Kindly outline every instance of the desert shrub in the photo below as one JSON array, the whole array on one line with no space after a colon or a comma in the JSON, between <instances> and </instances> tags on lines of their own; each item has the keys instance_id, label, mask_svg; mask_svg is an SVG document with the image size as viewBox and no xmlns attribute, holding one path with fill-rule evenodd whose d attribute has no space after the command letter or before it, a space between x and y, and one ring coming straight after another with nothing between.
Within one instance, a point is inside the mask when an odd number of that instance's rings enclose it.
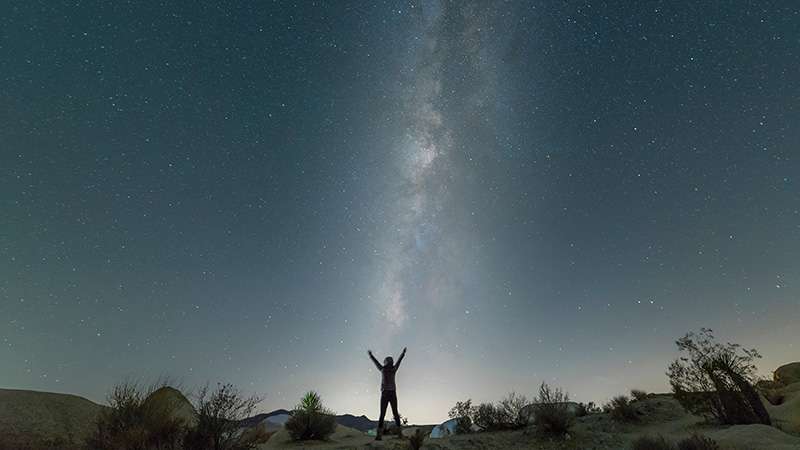
<instances>
[{"instance_id":1,"label":"desert shrub","mask_svg":"<svg viewBox=\"0 0 800 450\"><path fill-rule=\"evenodd\" d=\"M632 399L636 401L641 401L647 398L647 392L643 390L637 389L631 389L630 394Z\"/></svg>"},{"instance_id":2,"label":"desert shrub","mask_svg":"<svg viewBox=\"0 0 800 450\"><path fill-rule=\"evenodd\" d=\"M262 400L256 396L244 397L232 384L218 384L214 390L210 390L208 386L201 388L198 394L195 407L197 412L197 422L195 427L188 432L184 441L184 448L198 450L243 450L255 448L259 444L266 441L269 436L256 430L243 432L238 422L252 415L256 405Z\"/></svg>"},{"instance_id":3,"label":"desert shrub","mask_svg":"<svg viewBox=\"0 0 800 450\"><path fill-rule=\"evenodd\" d=\"M607 403L603 407L604 412L608 413L612 419L618 422L633 422L638 421L639 418L635 409L626 395L620 395L613 398Z\"/></svg>"},{"instance_id":4,"label":"desert shrub","mask_svg":"<svg viewBox=\"0 0 800 450\"><path fill-rule=\"evenodd\" d=\"M309 391L304 396L294 410L291 416L286 422L285 427L293 440L297 441L306 440L325 440L331 436L335 430L337 425L333 413L324 407L320 395L313 391Z\"/></svg>"},{"instance_id":5,"label":"desert shrub","mask_svg":"<svg viewBox=\"0 0 800 450\"><path fill-rule=\"evenodd\" d=\"M677 444L677 450L719 450L720 446L713 439L696 434L695 434L690 437L680 440Z\"/></svg>"},{"instance_id":6,"label":"desert shrub","mask_svg":"<svg viewBox=\"0 0 800 450\"><path fill-rule=\"evenodd\" d=\"M499 426L505 429L518 429L528 425L529 417L523 413L524 408L530 403L526 396L511 392L495 406L496 415Z\"/></svg>"},{"instance_id":7,"label":"desert shrub","mask_svg":"<svg viewBox=\"0 0 800 450\"><path fill-rule=\"evenodd\" d=\"M538 433L547 435L560 437L566 435L574 422L574 415L570 412L568 404L569 396L559 388L552 388L547 384L543 382L540 386L538 395L535 401L534 424Z\"/></svg>"},{"instance_id":8,"label":"desert shrub","mask_svg":"<svg viewBox=\"0 0 800 450\"><path fill-rule=\"evenodd\" d=\"M486 431L492 431L501 428L500 424L501 420L500 414L492 403L482 403L473 409L473 415L472 420L475 425Z\"/></svg>"},{"instance_id":9,"label":"desert shrub","mask_svg":"<svg viewBox=\"0 0 800 450\"><path fill-rule=\"evenodd\" d=\"M512 392L496 403L482 403L477 406L473 406L471 400L456 403L449 413L448 417L458 419L456 433L465 433L470 431L473 423L485 431L518 429L528 424L528 417L525 413L526 408L529 404L529 400L523 395Z\"/></svg>"},{"instance_id":10,"label":"desert shrub","mask_svg":"<svg viewBox=\"0 0 800 450\"><path fill-rule=\"evenodd\" d=\"M277 431L268 431L264 428L260 426L255 426L245 429L242 434L241 438L243 442L252 443L256 448L259 444L266 443Z\"/></svg>"},{"instance_id":11,"label":"desert shrub","mask_svg":"<svg viewBox=\"0 0 800 450\"><path fill-rule=\"evenodd\" d=\"M675 446L664 438L665 437L658 435L660 436L643 436L638 438L632 442L631 450L675 450Z\"/></svg>"},{"instance_id":12,"label":"desert shrub","mask_svg":"<svg viewBox=\"0 0 800 450\"><path fill-rule=\"evenodd\" d=\"M593 402L589 401L591 402L585 403L581 402L577 404L575 415L577 417L581 417L600 412L600 408Z\"/></svg>"},{"instance_id":13,"label":"desert shrub","mask_svg":"<svg viewBox=\"0 0 800 450\"><path fill-rule=\"evenodd\" d=\"M467 399L466 401L458 401L452 409L448 412L448 416L452 419L457 419L456 432L458 434L471 432L472 420L475 411L474 410L471 399Z\"/></svg>"},{"instance_id":14,"label":"desert shrub","mask_svg":"<svg viewBox=\"0 0 800 450\"><path fill-rule=\"evenodd\" d=\"M146 402L147 397L160 386L154 384L148 390L133 382L126 382L115 385L108 397L109 408L104 410L98 418L96 427L86 441L86 447L91 450L132 450L173 449L178 448L184 436L186 425L183 420L173 414L175 405L168 403Z\"/></svg>"},{"instance_id":15,"label":"desert shrub","mask_svg":"<svg viewBox=\"0 0 800 450\"><path fill-rule=\"evenodd\" d=\"M410 436L408 442L409 442L409 446L411 450L417 450L421 449L424 443L426 436L422 429L417 428L414 434Z\"/></svg>"},{"instance_id":16,"label":"desert shrub","mask_svg":"<svg viewBox=\"0 0 800 450\"><path fill-rule=\"evenodd\" d=\"M683 355L671 363L667 372L675 397L688 412L715 419L724 424L740 424L757 423L770 424L770 418L754 387L756 368L754 362L761 355L754 349L745 349L737 344L723 344L716 342L712 330L703 328L699 333L689 333L675 342Z\"/></svg>"}]
</instances>

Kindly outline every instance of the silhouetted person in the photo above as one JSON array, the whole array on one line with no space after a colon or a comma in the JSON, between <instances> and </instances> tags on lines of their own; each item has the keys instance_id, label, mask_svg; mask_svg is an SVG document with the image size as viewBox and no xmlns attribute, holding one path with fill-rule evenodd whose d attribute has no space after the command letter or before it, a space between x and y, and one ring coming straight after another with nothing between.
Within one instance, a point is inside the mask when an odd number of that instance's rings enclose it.
<instances>
[{"instance_id":1,"label":"silhouetted person","mask_svg":"<svg viewBox=\"0 0 800 450\"><path fill-rule=\"evenodd\" d=\"M380 412L378 428L376 434L376 440L381 440L382 436L387 405L391 405L395 422L399 430L401 430L401 425L400 416L398 411L395 378L395 374L406 353L407 348L404 348L395 365L392 356L386 357L382 366L373 355L372 351L368 349L368 354L371 360L382 374L380 408Z\"/></svg>"}]
</instances>

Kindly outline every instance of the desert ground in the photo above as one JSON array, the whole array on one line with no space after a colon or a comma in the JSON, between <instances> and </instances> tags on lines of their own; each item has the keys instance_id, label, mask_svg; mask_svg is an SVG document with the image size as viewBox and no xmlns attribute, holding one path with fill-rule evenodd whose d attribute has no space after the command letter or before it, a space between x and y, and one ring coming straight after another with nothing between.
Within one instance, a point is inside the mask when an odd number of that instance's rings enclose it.
<instances>
[{"instance_id":1,"label":"desert ground","mask_svg":"<svg viewBox=\"0 0 800 450\"><path fill-rule=\"evenodd\" d=\"M422 449L456 450L461 449L545 449L605 450L628 449L635 439L644 435L662 435L674 440L697 433L710 437L719 443L722 449L741 450L781 450L800 449L800 436L788 434L776 428L763 425L742 425L727 427L717 427L704 424L703 418L685 413L679 404L668 394L651 395L636 406L643 414L643 422L635 424L618 424L602 413L577 418L573 432L564 440L549 440L538 437L533 429L455 435L439 439L426 439ZM281 431L272 436L268 443L262 445L259 449L346 449L363 448L408 449L407 440L392 436L379 442L359 431L340 426L328 442L294 443L285 431ZM409 427L403 430L407 438L415 432L416 427Z\"/></svg>"}]
</instances>

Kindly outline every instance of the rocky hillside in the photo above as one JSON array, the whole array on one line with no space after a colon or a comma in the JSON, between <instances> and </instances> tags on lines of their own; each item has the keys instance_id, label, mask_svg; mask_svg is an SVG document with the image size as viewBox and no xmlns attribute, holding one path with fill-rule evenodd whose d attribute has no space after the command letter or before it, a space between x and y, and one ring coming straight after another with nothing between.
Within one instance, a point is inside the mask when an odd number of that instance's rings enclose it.
<instances>
[{"instance_id":1,"label":"rocky hillside","mask_svg":"<svg viewBox=\"0 0 800 450\"><path fill-rule=\"evenodd\" d=\"M0 448L23 448L19 442L34 442L38 443L55 442L83 442L95 425L97 417L105 407L75 395L19 390L0 389Z\"/></svg>"}]
</instances>

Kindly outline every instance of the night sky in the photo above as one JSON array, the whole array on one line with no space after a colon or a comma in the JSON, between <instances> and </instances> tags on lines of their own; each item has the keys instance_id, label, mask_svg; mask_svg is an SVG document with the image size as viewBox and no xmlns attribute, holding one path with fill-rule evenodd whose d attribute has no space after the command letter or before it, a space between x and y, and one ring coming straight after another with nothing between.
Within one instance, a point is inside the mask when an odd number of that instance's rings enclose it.
<instances>
[{"instance_id":1,"label":"night sky","mask_svg":"<svg viewBox=\"0 0 800 450\"><path fill-rule=\"evenodd\" d=\"M800 355L800 6L797 1L487 2L62 2L25 0L0 5L0 387L69 392L101 402L115 381L170 376L189 388L220 380L266 396L263 410L294 406L303 391L316 388L334 411L377 416L380 377L365 355L369 347L380 357L410 348L398 376L400 411L413 422L439 422L457 399L495 400L511 390L532 394L542 380L567 389L574 399L602 401L633 387L666 392L665 366L676 356L675 338L704 325L722 337L760 350L762 375Z\"/></svg>"}]
</instances>

